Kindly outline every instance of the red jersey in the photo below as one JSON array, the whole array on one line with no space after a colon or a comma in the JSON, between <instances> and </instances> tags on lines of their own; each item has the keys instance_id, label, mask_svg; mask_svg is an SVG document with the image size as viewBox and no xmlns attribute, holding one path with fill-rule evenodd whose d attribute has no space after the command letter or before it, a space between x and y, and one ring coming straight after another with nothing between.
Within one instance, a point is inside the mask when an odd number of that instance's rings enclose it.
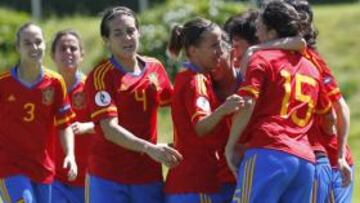
<instances>
[{"instance_id":1,"label":"red jersey","mask_svg":"<svg viewBox=\"0 0 360 203\"><path fill-rule=\"evenodd\" d=\"M173 90L172 86L163 65L156 59L137 56L137 60L144 65L144 68L138 76L127 72L112 58L103 61L95 67L88 77L86 83L86 89L91 117L95 124L96 135L94 137L89 158L89 173L103 178L125 184L141 184L156 181L162 181L162 176L161 165L146 155L126 149L107 140L104 135L100 125L100 120L112 117L117 117L119 125L123 127L138 137L153 143L157 143L157 110L160 105L166 105L170 103Z\"/></svg>"},{"instance_id":2,"label":"red jersey","mask_svg":"<svg viewBox=\"0 0 360 203\"><path fill-rule=\"evenodd\" d=\"M328 97L333 103L337 101L342 98L341 94L340 89L337 84L335 77L333 75L331 70L321 56L313 49L307 48L305 53L305 57L311 61L319 70L322 76L322 82L325 88ZM319 141L325 148L329 158L332 167L337 167L338 152L337 141L337 135L328 135L324 132L319 129L318 133ZM349 165L353 165L353 160L351 152L349 147L347 144L346 149L346 159Z\"/></svg>"},{"instance_id":3,"label":"red jersey","mask_svg":"<svg viewBox=\"0 0 360 203\"><path fill-rule=\"evenodd\" d=\"M247 146L250 148L266 148L283 151L309 161L314 162L315 158L308 139L308 132L312 125L314 112L322 107L318 104L328 103L327 96L319 91L324 89L320 87L321 79L319 71L307 60L296 53L277 50L263 50L255 53L251 59L246 74L245 81L241 86L238 93L241 96L249 96L255 99L256 103L253 114L247 127L245 137L249 139Z\"/></svg>"},{"instance_id":4,"label":"red jersey","mask_svg":"<svg viewBox=\"0 0 360 203\"><path fill-rule=\"evenodd\" d=\"M53 179L55 171L52 154L52 150L54 138L54 127L56 126L60 129L67 127L74 116L69 103L64 82L61 76L54 72L44 69L38 79L31 84L25 82L17 78L17 67L0 75L0 167L0 177L5 178L11 176L22 174L28 176L31 180L41 183L50 183Z\"/></svg>"},{"instance_id":5,"label":"red jersey","mask_svg":"<svg viewBox=\"0 0 360 203\"><path fill-rule=\"evenodd\" d=\"M91 141L93 134L82 134L80 135L75 135L75 155L76 161L78 168L78 175L74 181L69 181L67 176L68 170L63 168L63 162L65 155L61 146L60 140L56 139L57 143L56 144L56 174L55 178L63 183L70 185L79 186L84 186L85 175L88 163L88 157ZM71 105L72 108L76 115L75 121L82 122L87 122L91 121L90 114L88 111L87 107L85 91L85 76L77 72L76 77L76 81L74 85L68 89L68 93Z\"/></svg>"},{"instance_id":6,"label":"red jersey","mask_svg":"<svg viewBox=\"0 0 360 203\"><path fill-rule=\"evenodd\" d=\"M219 188L219 184L217 178L217 161L215 153L219 146L221 138L215 130L208 135L201 137L197 134L194 127L200 119L210 114L218 105L212 86L210 76L199 73L193 64L185 63L186 69L176 75L173 100L171 106L172 116L174 131L174 147L183 155L183 159L178 166L169 171L165 185L165 193L184 193L188 192L203 193L211 193L218 192Z\"/></svg>"}]
</instances>

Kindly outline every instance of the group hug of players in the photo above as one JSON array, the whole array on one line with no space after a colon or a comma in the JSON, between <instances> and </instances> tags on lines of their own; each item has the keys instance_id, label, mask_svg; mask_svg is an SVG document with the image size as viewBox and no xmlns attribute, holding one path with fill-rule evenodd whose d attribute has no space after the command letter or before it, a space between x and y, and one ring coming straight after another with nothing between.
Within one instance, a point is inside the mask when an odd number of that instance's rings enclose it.
<instances>
[{"instance_id":1,"label":"group hug of players","mask_svg":"<svg viewBox=\"0 0 360 203\"><path fill-rule=\"evenodd\" d=\"M174 85L170 82L165 69L159 60L138 54L140 32L138 20L134 12L125 7L112 7L104 11L100 26L101 37L111 56L98 63L85 79L78 69L84 57L84 49L80 36L72 29L56 32L51 48L51 55L58 73L46 69L42 62L45 50L44 36L40 27L32 23L23 24L16 33L16 48L20 59L18 64L0 74L0 192L3 202L72 203L90 202L95 203L117 202L122 203L217 203L236 202L268 203L351 202L353 183L353 162L347 143L349 124L349 109L329 68L316 50L316 31L313 24L313 14L307 0L273 0L263 4L260 10L250 10L229 18L222 28L210 20L198 17L173 27L169 41L167 52L169 57L176 58L181 54L186 58L175 78ZM157 109L163 106L170 106L174 132L172 145L157 143ZM168 167L169 171L164 182L161 163Z\"/></svg>"}]
</instances>

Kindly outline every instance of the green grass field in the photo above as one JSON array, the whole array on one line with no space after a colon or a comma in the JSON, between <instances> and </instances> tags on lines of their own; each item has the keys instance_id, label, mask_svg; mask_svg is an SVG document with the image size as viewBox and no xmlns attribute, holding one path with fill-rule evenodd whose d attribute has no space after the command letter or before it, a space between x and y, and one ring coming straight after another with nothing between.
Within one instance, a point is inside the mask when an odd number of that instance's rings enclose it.
<instances>
[{"instance_id":1,"label":"green grass field","mask_svg":"<svg viewBox=\"0 0 360 203\"><path fill-rule=\"evenodd\" d=\"M351 125L349 141L355 160L355 165L360 166L360 161L356 158L360 156L360 108L355 107L360 104L360 82L359 78L360 72L359 64L360 48L360 24L357 19L360 19L360 3L355 4L351 4L324 6L314 6L315 17L315 21L320 33L318 43L319 50L332 68L339 83L351 110ZM99 22L99 18L95 18L76 16L62 19L52 18L41 23L45 31L46 36L51 36L56 30L72 27L80 31L85 43L86 55L84 65L84 72L88 72L95 62L105 55L101 40L98 33ZM172 126L168 108L159 112L159 133L161 142L170 142L172 138ZM355 185L353 202L360 202L360 179L359 172L355 171ZM45 62L52 68L53 64L48 56ZM47 41L51 42L51 37L47 37Z\"/></svg>"}]
</instances>

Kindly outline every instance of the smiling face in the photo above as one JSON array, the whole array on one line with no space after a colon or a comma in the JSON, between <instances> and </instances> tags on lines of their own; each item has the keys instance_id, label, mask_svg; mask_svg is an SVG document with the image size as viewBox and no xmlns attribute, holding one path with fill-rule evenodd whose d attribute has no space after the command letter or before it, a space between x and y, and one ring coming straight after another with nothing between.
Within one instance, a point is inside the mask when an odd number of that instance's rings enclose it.
<instances>
[{"instance_id":1,"label":"smiling face","mask_svg":"<svg viewBox=\"0 0 360 203\"><path fill-rule=\"evenodd\" d=\"M109 30L109 37L103 37L105 44L115 57L122 59L126 59L131 58L135 56L138 48L140 35L136 25L135 19L133 17L126 15L117 15L112 20L108 22Z\"/></svg>"},{"instance_id":2,"label":"smiling face","mask_svg":"<svg viewBox=\"0 0 360 203\"><path fill-rule=\"evenodd\" d=\"M221 35L221 29L217 26L212 29L207 31L204 31L201 35L201 42L196 46L191 46L191 58L192 58L197 61L197 64L203 68L207 72L216 67L219 66L220 61L222 53L221 44L222 40Z\"/></svg>"},{"instance_id":3,"label":"smiling face","mask_svg":"<svg viewBox=\"0 0 360 203\"><path fill-rule=\"evenodd\" d=\"M75 73L76 71L83 59L83 53L81 49L80 43L78 38L71 34L66 34L62 36L58 40L55 46L55 49L53 55L53 59L56 65L60 72L68 72Z\"/></svg>"},{"instance_id":4,"label":"smiling face","mask_svg":"<svg viewBox=\"0 0 360 203\"><path fill-rule=\"evenodd\" d=\"M17 43L16 48L20 56L21 63L22 62L26 64L36 64L38 65L42 63L43 58L45 50L45 44L43 35L42 31L38 26L34 25L29 25L20 31L18 35Z\"/></svg>"}]
</instances>

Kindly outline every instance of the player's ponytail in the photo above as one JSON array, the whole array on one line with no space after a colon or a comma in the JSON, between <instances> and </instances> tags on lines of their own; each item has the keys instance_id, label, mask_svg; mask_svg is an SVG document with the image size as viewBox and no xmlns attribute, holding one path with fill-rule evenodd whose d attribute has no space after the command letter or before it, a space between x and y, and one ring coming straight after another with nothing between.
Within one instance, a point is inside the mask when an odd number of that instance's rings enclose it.
<instances>
[{"instance_id":1,"label":"player's ponytail","mask_svg":"<svg viewBox=\"0 0 360 203\"><path fill-rule=\"evenodd\" d=\"M218 26L218 25L205 18L198 17L186 22L183 26L179 26L179 25L173 27L171 35L168 46L168 53L176 57L178 56L182 48L184 48L187 55L188 57L189 55L187 51L190 46L197 46L200 44L204 32L210 31L220 26Z\"/></svg>"},{"instance_id":2,"label":"player's ponytail","mask_svg":"<svg viewBox=\"0 0 360 203\"><path fill-rule=\"evenodd\" d=\"M172 30L171 33L170 40L168 44L168 48L167 49L169 57L175 59L178 57L183 46L182 38L183 36L183 26L179 25L175 25Z\"/></svg>"}]
</instances>

